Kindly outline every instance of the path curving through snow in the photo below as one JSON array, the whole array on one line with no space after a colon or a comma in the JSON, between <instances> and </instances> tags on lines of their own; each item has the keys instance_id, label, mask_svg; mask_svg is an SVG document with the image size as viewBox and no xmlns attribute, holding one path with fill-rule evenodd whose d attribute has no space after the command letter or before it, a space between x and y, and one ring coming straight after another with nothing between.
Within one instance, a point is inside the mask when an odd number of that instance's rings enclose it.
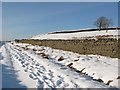
<instances>
[{"instance_id":1,"label":"path curving through snow","mask_svg":"<svg viewBox=\"0 0 120 90\"><path fill-rule=\"evenodd\" d=\"M28 50L30 51L26 51L22 48L13 44L9 43L5 43L5 44L1 46L0 51L1 55L0 57L4 57L2 58L1 59L1 63L3 67L3 75L8 75L6 76L3 76L3 87L9 87L27 88L107 88L112 87L96 81L95 81L90 77L76 72L73 70L67 67L61 67L61 64L44 58L39 55L35 54L34 51ZM6 84L7 80L11 80L7 83L13 82L12 83L16 85L12 86L13 85L6 86L9 84ZM8 76L9 75L9 78ZM12 78L13 77L15 78Z\"/></svg>"}]
</instances>

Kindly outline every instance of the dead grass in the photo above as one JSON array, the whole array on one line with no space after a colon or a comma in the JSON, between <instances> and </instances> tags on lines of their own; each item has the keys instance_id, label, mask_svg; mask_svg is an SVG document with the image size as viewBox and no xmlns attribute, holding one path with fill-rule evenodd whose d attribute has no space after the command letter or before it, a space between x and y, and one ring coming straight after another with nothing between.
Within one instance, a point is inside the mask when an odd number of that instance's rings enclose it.
<instances>
[{"instance_id":1,"label":"dead grass","mask_svg":"<svg viewBox=\"0 0 120 90\"><path fill-rule=\"evenodd\" d=\"M74 62L79 61L79 59L75 59L77 60L74 60Z\"/></svg>"},{"instance_id":2,"label":"dead grass","mask_svg":"<svg viewBox=\"0 0 120 90\"><path fill-rule=\"evenodd\" d=\"M118 76L117 79L120 79L120 76Z\"/></svg>"},{"instance_id":3,"label":"dead grass","mask_svg":"<svg viewBox=\"0 0 120 90\"><path fill-rule=\"evenodd\" d=\"M21 48L24 50L29 50L31 48L23 47Z\"/></svg>"},{"instance_id":4,"label":"dead grass","mask_svg":"<svg viewBox=\"0 0 120 90\"><path fill-rule=\"evenodd\" d=\"M75 53L83 54L87 55L88 54L94 54L111 57L116 58L120 58L120 54L119 56L118 54L120 50L119 50L120 45L119 43L120 41L116 39L112 39L108 38L110 39L100 39L96 40L92 39L88 40L87 39L83 40L21 40L18 42L29 43L33 45L37 45L46 46L56 49L60 49L66 51L71 51ZM39 51L45 51L43 50L45 49L41 50ZM102 36L98 37L99 38ZM108 37L107 35L106 37Z\"/></svg>"},{"instance_id":5,"label":"dead grass","mask_svg":"<svg viewBox=\"0 0 120 90\"><path fill-rule=\"evenodd\" d=\"M58 57L58 61L63 61L64 59L64 57L62 55L59 59Z\"/></svg>"},{"instance_id":6,"label":"dead grass","mask_svg":"<svg viewBox=\"0 0 120 90\"><path fill-rule=\"evenodd\" d=\"M111 82L113 82L113 80L109 80L106 84L106 85L110 85Z\"/></svg>"},{"instance_id":7,"label":"dead grass","mask_svg":"<svg viewBox=\"0 0 120 90\"><path fill-rule=\"evenodd\" d=\"M99 78L100 79L92 79L99 82L101 82L103 83L104 81L103 80Z\"/></svg>"},{"instance_id":8,"label":"dead grass","mask_svg":"<svg viewBox=\"0 0 120 90\"><path fill-rule=\"evenodd\" d=\"M36 49L32 49L34 51L38 51Z\"/></svg>"},{"instance_id":9,"label":"dead grass","mask_svg":"<svg viewBox=\"0 0 120 90\"><path fill-rule=\"evenodd\" d=\"M48 55L44 53L37 53L37 54L42 56L44 58L49 59L49 55Z\"/></svg>"}]
</instances>

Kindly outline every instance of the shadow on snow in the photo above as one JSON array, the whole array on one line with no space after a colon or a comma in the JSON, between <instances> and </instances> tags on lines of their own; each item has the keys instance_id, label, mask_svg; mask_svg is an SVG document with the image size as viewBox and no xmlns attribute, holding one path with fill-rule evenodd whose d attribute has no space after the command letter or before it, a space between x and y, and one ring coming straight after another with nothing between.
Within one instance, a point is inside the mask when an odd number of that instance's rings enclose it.
<instances>
[{"instance_id":1,"label":"shadow on snow","mask_svg":"<svg viewBox=\"0 0 120 90\"><path fill-rule=\"evenodd\" d=\"M18 80L17 79L17 75L14 73L18 72L14 70L5 65L2 65L2 88L26 88L26 87L18 83L22 82Z\"/></svg>"}]
</instances>

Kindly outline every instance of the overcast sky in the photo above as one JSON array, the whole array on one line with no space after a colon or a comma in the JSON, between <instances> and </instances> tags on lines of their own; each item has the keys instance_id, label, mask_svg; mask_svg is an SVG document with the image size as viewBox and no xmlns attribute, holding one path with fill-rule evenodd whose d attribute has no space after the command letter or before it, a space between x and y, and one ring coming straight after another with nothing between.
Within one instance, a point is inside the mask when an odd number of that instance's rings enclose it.
<instances>
[{"instance_id":1,"label":"overcast sky","mask_svg":"<svg viewBox=\"0 0 120 90\"><path fill-rule=\"evenodd\" d=\"M50 32L64 30L78 29L89 28L95 28L97 27L93 26L93 22L96 21L97 18L101 16L105 16L105 17L113 19L114 23L114 26L112 27L117 27L118 25L118 3L116 2L74 2L3 2L2 5L2 24L3 30L2 28L3 34L3 40L11 40L24 38L29 37L36 35L45 33Z\"/></svg>"}]
</instances>

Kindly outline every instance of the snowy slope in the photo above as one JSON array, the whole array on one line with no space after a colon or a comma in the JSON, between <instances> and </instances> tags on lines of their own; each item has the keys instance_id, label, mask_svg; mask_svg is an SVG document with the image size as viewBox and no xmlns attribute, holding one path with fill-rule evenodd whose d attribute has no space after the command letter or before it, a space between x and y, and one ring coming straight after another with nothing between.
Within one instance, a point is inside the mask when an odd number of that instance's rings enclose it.
<instances>
[{"instance_id":1,"label":"snowy slope","mask_svg":"<svg viewBox=\"0 0 120 90\"><path fill-rule=\"evenodd\" d=\"M18 71L15 73L18 77L17 78L20 82L19 84L28 88L64 88L107 88L111 86L114 87L118 87L118 78L117 80L118 74L118 59L106 57L95 55L82 55L75 53L65 51L54 49L48 47L40 46L33 46L29 44L14 43L14 44L7 43L1 47L0 50L2 59L1 64L6 65L9 67L14 67L14 70ZM76 72L75 69L70 69L67 65L71 63L73 63L72 67L76 68L78 70L85 68L81 73ZM58 60L62 55L65 58L61 61L58 61ZM95 80L99 79L99 78L103 80L105 82L99 82ZM105 85L109 80L113 80L112 81L109 85ZM44 57L43 53L46 55L48 55L48 57ZM83 74L85 72L88 74ZM11 63L13 64L8 64ZM94 72L94 76L93 74Z\"/></svg>"},{"instance_id":2,"label":"snowy slope","mask_svg":"<svg viewBox=\"0 0 120 90\"><path fill-rule=\"evenodd\" d=\"M85 32L81 32L69 33L61 33L51 34L53 33L49 34L46 34L34 36L31 38L29 39L79 39L87 37L93 37L94 38L96 36L109 35L113 35L114 38L117 38L118 32L118 30L109 30L107 33L104 29L104 31L100 30L102 31L91 31L87 32L89 31Z\"/></svg>"}]
</instances>

